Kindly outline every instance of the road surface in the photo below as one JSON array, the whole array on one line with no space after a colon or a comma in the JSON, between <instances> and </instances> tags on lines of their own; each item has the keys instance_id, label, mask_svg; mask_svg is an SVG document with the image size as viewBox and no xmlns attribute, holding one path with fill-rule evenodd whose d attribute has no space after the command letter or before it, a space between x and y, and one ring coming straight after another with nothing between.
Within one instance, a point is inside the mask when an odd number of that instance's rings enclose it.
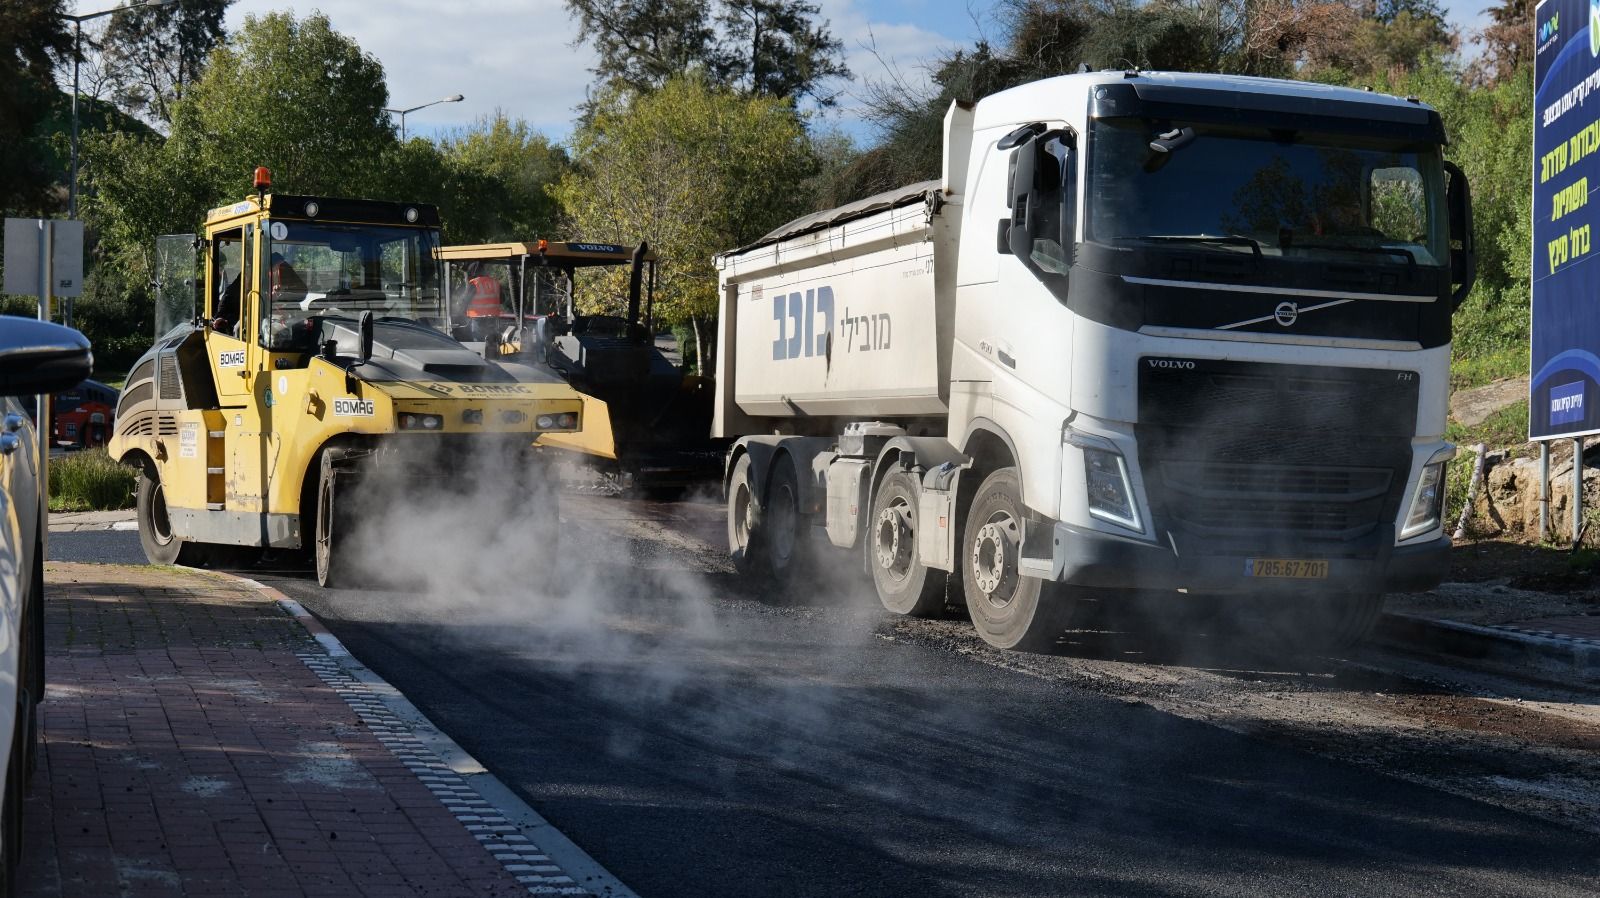
<instances>
[{"instance_id":1,"label":"road surface","mask_svg":"<svg viewBox=\"0 0 1600 898\"><path fill-rule=\"evenodd\" d=\"M296 558L275 558L241 571L302 601L364 661L599 862L643 896L938 896L1346 894L1594 895L1600 888L1600 701L1590 692L1508 681L1369 649L1346 659L1271 658L1191 640L1112 632L1074 633L1050 656L993 652L960 620L906 621L881 612L848 562L823 566L802 597L759 594L735 581L717 550L723 513L714 503L661 504L582 496L565 499L566 533L557 557L517 551L515 533L473 534L410 511L383 519L392 539L371 589L322 590ZM51 554L110 553L136 533L55 534Z\"/></svg>"}]
</instances>

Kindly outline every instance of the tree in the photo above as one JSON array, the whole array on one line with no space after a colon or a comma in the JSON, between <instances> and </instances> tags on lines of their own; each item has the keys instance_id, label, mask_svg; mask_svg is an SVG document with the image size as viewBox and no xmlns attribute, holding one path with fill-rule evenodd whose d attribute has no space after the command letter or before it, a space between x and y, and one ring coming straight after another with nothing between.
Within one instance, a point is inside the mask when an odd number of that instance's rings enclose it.
<instances>
[{"instance_id":1,"label":"tree","mask_svg":"<svg viewBox=\"0 0 1600 898\"><path fill-rule=\"evenodd\" d=\"M574 166L555 189L572 222L572 232L587 238L631 245L647 239L660 256L656 308L658 322L689 325L695 330L699 370L705 371L706 326L716 319L717 277L711 261L713 254L750 243L777 225L805 211L807 196L800 186L815 168L803 125L790 102L768 97L744 96L710 83L706 77L691 75L669 79L656 92L641 94L614 87L599 98L593 116L573 135ZM624 301L626 273L618 271L604 290L587 290L590 305L585 311L619 311Z\"/></svg>"},{"instance_id":2,"label":"tree","mask_svg":"<svg viewBox=\"0 0 1600 898\"><path fill-rule=\"evenodd\" d=\"M636 91L654 90L671 77L698 67L705 68L716 57L713 52L715 33L706 5L695 0L565 0L569 13L580 21L580 42L591 43L599 59L593 72L602 83L617 81Z\"/></svg>"},{"instance_id":3,"label":"tree","mask_svg":"<svg viewBox=\"0 0 1600 898\"><path fill-rule=\"evenodd\" d=\"M550 190L569 166L566 153L522 119L512 120L499 111L494 117L481 119L468 129L442 138L439 150L452 173L457 196L441 205L459 205L468 215L445 213L453 241L523 240L550 235L556 231L560 210Z\"/></svg>"},{"instance_id":4,"label":"tree","mask_svg":"<svg viewBox=\"0 0 1600 898\"><path fill-rule=\"evenodd\" d=\"M115 99L127 112L144 116L148 120L171 124L171 107L200 76L209 53L225 38L224 20L227 9L236 0L180 0L172 7L137 7L115 13L99 43L101 63Z\"/></svg>"},{"instance_id":5,"label":"tree","mask_svg":"<svg viewBox=\"0 0 1600 898\"><path fill-rule=\"evenodd\" d=\"M0 161L0 210L7 212L39 211L46 203L48 190L57 175L49 169L47 145L38 133L39 127L49 114L57 93L53 79L55 61L71 54L71 37L63 19L62 0L0 0Z\"/></svg>"},{"instance_id":6,"label":"tree","mask_svg":"<svg viewBox=\"0 0 1600 898\"><path fill-rule=\"evenodd\" d=\"M569 13L580 21L580 41L593 45L599 61L593 71L602 86L616 81L635 92L657 89L674 76L697 73L712 84L752 95L785 98L807 97L820 106L833 105L835 97L822 89L827 80L850 75L842 60L842 44L830 34L826 21L816 21L821 8L808 0L717 0L712 4L675 0L565 0Z\"/></svg>"},{"instance_id":7,"label":"tree","mask_svg":"<svg viewBox=\"0 0 1600 898\"><path fill-rule=\"evenodd\" d=\"M1485 49L1474 65L1472 73L1477 81L1491 85L1497 85L1513 77L1519 70L1532 67L1536 44L1534 19L1536 0L1502 0L1501 4L1486 10L1492 21L1476 39Z\"/></svg>"},{"instance_id":8,"label":"tree","mask_svg":"<svg viewBox=\"0 0 1600 898\"><path fill-rule=\"evenodd\" d=\"M819 92L819 85L828 79L849 77L849 72L842 62L842 44L830 34L826 23L813 22L821 8L805 0L723 0L718 18L725 28L719 67L727 77L753 95L785 98L809 97L820 106L833 106L836 97Z\"/></svg>"},{"instance_id":9,"label":"tree","mask_svg":"<svg viewBox=\"0 0 1600 898\"><path fill-rule=\"evenodd\" d=\"M286 13L247 18L239 32L214 52L203 74L171 105L171 134L164 139L154 133L91 133L83 143L84 214L98 238L97 259L89 288L101 296L143 296L128 325L136 334L148 326L150 312L143 284L148 283L154 239L158 234L193 231L200 225L205 210L248 193L252 169L263 164L272 170L276 191L381 197L391 186L400 147L386 112L387 94L382 66L352 41L332 30L326 17L315 15L299 21Z\"/></svg>"}]
</instances>

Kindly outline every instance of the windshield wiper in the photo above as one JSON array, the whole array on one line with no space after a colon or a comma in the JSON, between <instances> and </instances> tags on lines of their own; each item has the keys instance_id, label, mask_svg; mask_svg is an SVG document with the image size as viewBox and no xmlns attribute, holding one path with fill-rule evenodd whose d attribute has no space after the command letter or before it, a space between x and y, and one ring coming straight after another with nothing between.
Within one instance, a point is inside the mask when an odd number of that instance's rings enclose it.
<instances>
[{"instance_id":1,"label":"windshield wiper","mask_svg":"<svg viewBox=\"0 0 1600 898\"><path fill-rule=\"evenodd\" d=\"M1415 266L1418 262L1418 258L1412 249L1404 247L1361 246L1323 242L1319 243L1307 243L1295 241L1291 246L1296 249L1319 249L1348 252L1360 254L1375 254L1389 256L1404 256L1409 264Z\"/></svg>"},{"instance_id":2,"label":"windshield wiper","mask_svg":"<svg viewBox=\"0 0 1600 898\"><path fill-rule=\"evenodd\" d=\"M1205 235L1146 235L1116 238L1122 240L1135 240L1157 242L1234 245L1249 246L1257 259L1263 256L1261 244L1256 240L1247 236L1231 234L1225 235Z\"/></svg>"}]
</instances>

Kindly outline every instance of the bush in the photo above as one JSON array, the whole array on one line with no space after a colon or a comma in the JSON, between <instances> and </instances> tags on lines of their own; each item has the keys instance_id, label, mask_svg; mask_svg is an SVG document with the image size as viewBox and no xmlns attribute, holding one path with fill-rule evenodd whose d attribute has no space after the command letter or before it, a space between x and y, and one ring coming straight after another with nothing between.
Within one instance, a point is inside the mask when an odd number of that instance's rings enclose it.
<instances>
[{"instance_id":1,"label":"bush","mask_svg":"<svg viewBox=\"0 0 1600 898\"><path fill-rule=\"evenodd\" d=\"M117 463L102 449L90 449L51 459L49 471L50 506L53 511L115 510L133 507L136 475L133 469Z\"/></svg>"}]
</instances>

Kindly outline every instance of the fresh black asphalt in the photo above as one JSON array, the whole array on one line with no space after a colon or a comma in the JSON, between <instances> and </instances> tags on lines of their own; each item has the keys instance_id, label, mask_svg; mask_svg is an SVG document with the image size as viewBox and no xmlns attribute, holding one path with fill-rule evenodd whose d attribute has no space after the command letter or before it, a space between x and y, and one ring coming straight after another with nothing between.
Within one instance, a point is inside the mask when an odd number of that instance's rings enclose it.
<instances>
[{"instance_id":1,"label":"fresh black asphalt","mask_svg":"<svg viewBox=\"0 0 1600 898\"><path fill-rule=\"evenodd\" d=\"M506 595L491 602L441 590L320 590L305 569L247 571L308 606L362 660L611 872L643 896L1432 895L1593 895L1600 891L1600 838L1086 690L972 661L953 650L896 640L884 616L840 586L818 586L806 604L741 594L725 574L680 574L669 564L641 572L628 554L574 549L562 557L596 575L563 596ZM50 552L57 560L125 560L112 546L138 542L134 533L52 535Z\"/></svg>"}]
</instances>

